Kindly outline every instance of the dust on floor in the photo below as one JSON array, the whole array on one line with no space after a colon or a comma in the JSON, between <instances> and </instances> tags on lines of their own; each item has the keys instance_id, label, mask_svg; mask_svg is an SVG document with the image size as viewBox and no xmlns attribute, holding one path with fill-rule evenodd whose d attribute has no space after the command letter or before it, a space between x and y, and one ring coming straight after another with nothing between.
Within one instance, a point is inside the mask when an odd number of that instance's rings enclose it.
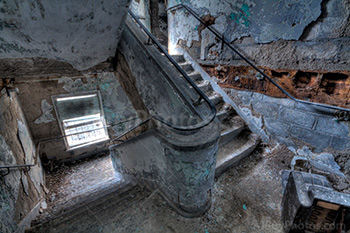
<instances>
[{"instance_id":1,"label":"dust on floor","mask_svg":"<svg viewBox=\"0 0 350 233\"><path fill-rule=\"evenodd\" d=\"M99 187L105 184L109 184L112 182L118 182L122 180L122 176L114 171L111 159L108 154L102 154L84 160L73 162L74 163L61 164L59 168L52 171L46 171L46 185L49 192L46 199L50 211L54 211L56 206L60 206L72 199Z\"/></svg>"},{"instance_id":2,"label":"dust on floor","mask_svg":"<svg viewBox=\"0 0 350 233\"><path fill-rule=\"evenodd\" d=\"M53 221L42 226L39 232L163 232L196 233L229 232L236 233L260 232L271 233L282 232L281 213L280 209L282 197L281 178L281 171L288 168L294 154L284 147L271 148L260 146L249 156L218 178L214 185L212 206L208 212L201 217L189 219L181 216L168 206L158 193L144 190L135 191L135 188L123 195L112 195L104 200L98 200L98 203L91 203L81 207L78 213L73 216L69 216Z\"/></svg>"}]
</instances>

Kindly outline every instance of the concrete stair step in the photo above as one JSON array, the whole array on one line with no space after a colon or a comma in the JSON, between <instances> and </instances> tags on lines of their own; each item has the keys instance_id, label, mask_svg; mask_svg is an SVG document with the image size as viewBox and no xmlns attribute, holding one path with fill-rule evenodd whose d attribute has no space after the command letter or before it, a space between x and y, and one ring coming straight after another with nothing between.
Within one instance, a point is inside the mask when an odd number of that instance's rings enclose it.
<instances>
[{"instance_id":1,"label":"concrete stair step","mask_svg":"<svg viewBox=\"0 0 350 233\"><path fill-rule=\"evenodd\" d=\"M186 61L183 55L171 55L171 56L175 61L179 63L183 63L186 62Z\"/></svg>"},{"instance_id":2,"label":"concrete stair step","mask_svg":"<svg viewBox=\"0 0 350 233\"><path fill-rule=\"evenodd\" d=\"M210 91L213 91L213 89L209 81L205 80L199 82L198 81L196 85L200 88L203 93L208 94L209 94Z\"/></svg>"},{"instance_id":3,"label":"concrete stair step","mask_svg":"<svg viewBox=\"0 0 350 233\"><path fill-rule=\"evenodd\" d=\"M108 232L113 232L114 224L112 224L113 220L121 213L131 206L132 204L145 198L147 196L144 194L150 191L142 192L139 187L135 187L127 192L114 197L109 200L106 200L103 204L95 205L89 205L84 207L85 211L78 216L67 216L67 221L60 221L65 225L59 225L60 229L61 230L57 232L78 232L75 230L79 230L79 232L98 232L102 229L94 229L101 226L96 226L96 221L101 222L105 225Z\"/></svg>"},{"instance_id":4,"label":"concrete stair step","mask_svg":"<svg viewBox=\"0 0 350 233\"><path fill-rule=\"evenodd\" d=\"M232 116L237 115L236 111L231 107L233 106L228 106L227 108L221 109L219 111L218 110L216 115L218 119L221 123L224 121L224 120L230 116Z\"/></svg>"},{"instance_id":5,"label":"concrete stair step","mask_svg":"<svg viewBox=\"0 0 350 233\"><path fill-rule=\"evenodd\" d=\"M208 97L215 106L218 106L224 103L224 101L221 95L215 92L211 95L207 95L210 97Z\"/></svg>"},{"instance_id":6,"label":"concrete stair step","mask_svg":"<svg viewBox=\"0 0 350 233\"><path fill-rule=\"evenodd\" d=\"M216 166L215 175L217 177L224 173L228 169L240 161L254 151L260 142L260 138L258 136L247 131L244 131L234 140L224 146L220 147L218 153Z\"/></svg>"},{"instance_id":7,"label":"concrete stair step","mask_svg":"<svg viewBox=\"0 0 350 233\"><path fill-rule=\"evenodd\" d=\"M193 80L191 81L198 82L203 80L203 79L200 73L196 71L190 73L188 73L188 76Z\"/></svg>"},{"instance_id":8,"label":"concrete stair step","mask_svg":"<svg viewBox=\"0 0 350 233\"><path fill-rule=\"evenodd\" d=\"M139 187L130 184L125 188L114 192L102 198L102 197L96 200L91 200L91 202L87 203L81 205L75 209L62 213L59 215L51 216L51 220L33 226L25 232L27 233L44 232L78 232L95 232L90 230L87 231L81 231L92 227L96 221L96 216L99 220L108 219L108 216L115 216L107 211L113 210L116 214L118 209L124 209L132 202L142 199L144 195L141 192Z\"/></svg>"},{"instance_id":9,"label":"concrete stair step","mask_svg":"<svg viewBox=\"0 0 350 233\"><path fill-rule=\"evenodd\" d=\"M230 117L223 121L221 125L221 131L220 142L219 146L223 146L231 142L245 129L246 125L242 118L240 116L236 115L237 116Z\"/></svg>"},{"instance_id":10,"label":"concrete stair step","mask_svg":"<svg viewBox=\"0 0 350 233\"><path fill-rule=\"evenodd\" d=\"M179 65L187 74L193 72L194 72L194 70L191 64L187 62L182 62L184 63L179 63Z\"/></svg>"}]
</instances>

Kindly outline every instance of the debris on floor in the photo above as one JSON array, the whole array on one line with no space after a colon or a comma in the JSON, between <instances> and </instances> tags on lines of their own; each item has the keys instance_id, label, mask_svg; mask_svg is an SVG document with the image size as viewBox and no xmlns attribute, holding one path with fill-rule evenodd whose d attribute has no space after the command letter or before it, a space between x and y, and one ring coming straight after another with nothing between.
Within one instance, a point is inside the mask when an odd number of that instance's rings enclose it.
<instances>
[{"instance_id":1,"label":"debris on floor","mask_svg":"<svg viewBox=\"0 0 350 233\"><path fill-rule=\"evenodd\" d=\"M289 168L289 165L294 154L283 146L272 147L262 144L249 156L217 178L214 184L211 209L200 218L184 218L170 207L157 191L152 192L134 187L126 193L120 194L114 193L103 199L93 201L68 214L62 215L58 220L54 219L41 225L33 226L30 232L135 232L207 232L213 233L218 232L240 233L245 232L282 232L281 210L280 209L282 197L281 178L281 172Z\"/></svg>"},{"instance_id":2,"label":"debris on floor","mask_svg":"<svg viewBox=\"0 0 350 233\"><path fill-rule=\"evenodd\" d=\"M338 191L346 193L350 193L350 178L341 171L346 171L346 167L347 163L342 163L343 167L340 166L335 160L335 156L330 153L314 153L307 147L305 146L301 149L296 150L290 149L296 154L293 158L291 164L291 169L296 170L303 171L326 176L331 183L333 188ZM338 161L342 159L338 157Z\"/></svg>"},{"instance_id":3,"label":"debris on floor","mask_svg":"<svg viewBox=\"0 0 350 233\"><path fill-rule=\"evenodd\" d=\"M282 174L282 182L284 190L284 194L282 204L282 213L284 228L285 232L295 233L300 232L312 232L321 233L325 232L329 233L334 232L347 232L350 228L350 195L334 191L331 185L325 176L309 173L297 171L291 171L285 170Z\"/></svg>"}]
</instances>

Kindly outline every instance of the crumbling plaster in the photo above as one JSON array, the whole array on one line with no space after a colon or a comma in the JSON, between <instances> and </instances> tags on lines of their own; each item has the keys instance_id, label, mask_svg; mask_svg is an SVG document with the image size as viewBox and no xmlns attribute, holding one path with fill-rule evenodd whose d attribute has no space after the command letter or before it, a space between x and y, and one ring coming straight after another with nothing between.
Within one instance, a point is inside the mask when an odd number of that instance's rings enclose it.
<instances>
[{"instance_id":1,"label":"crumbling plaster","mask_svg":"<svg viewBox=\"0 0 350 233\"><path fill-rule=\"evenodd\" d=\"M83 70L93 66L114 56L121 33L123 29L124 21L130 0L122 0L116 1L112 0L92 1L53 1L31 0L27 1L19 0L4 0L0 2L0 39L1 43L0 48L0 59L11 58L22 58L43 57L67 62L73 65L76 69Z\"/></svg>"},{"instance_id":2,"label":"crumbling plaster","mask_svg":"<svg viewBox=\"0 0 350 233\"><path fill-rule=\"evenodd\" d=\"M150 11L150 1L148 0L132 0L130 6L131 11L135 14L138 19L140 19L143 24L149 29L151 28L151 23L150 14L149 9Z\"/></svg>"},{"instance_id":3,"label":"crumbling plaster","mask_svg":"<svg viewBox=\"0 0 350 233\"><path fill-rule=\"evenodd\" d=\"M98 72L95 74L86 74L76 77L63 77L52 80L39 80L34 82L20 81L14 85L19 89L19 99L23 108L25 115L28 120L28 124L35 140L37 141L48 138L60 137L62 134L60 130L55 112L52 105L51 96L70 93L75 94L88 91L99 90L101 94L103 109L106 119L107 125L111 125L109 131L110 137L117 136L121 134L139 122L137 113L118 80L119 73L112 72ZM40 154L45 154L47 158L66 159L77 158L83 154L89 153L105 147L107 145L102 144L76 150L69 152L67 151L62 138L41 143ZM129 119L136 119L122 124L121 121L131 120Z\"/></svg>"},{"instance_id":4,"label":"crumbling plaster","mask_svg":"<svg viewBox=\"0 0 350 233\"><path fill-rule=\"evenodd\" d=\"M11 169L10 174L0 178L0 232L13 232L22 225L21 221L27 216L32 218L34 213L29 214L34 207L44 198L44 179L41 165L40 158L36 158L36 148L26 122L25 118L18 102L16 93L11 92L9 97L5 89L2 89L0 96L0 162L1 166L12 165L35 164L28 172L21 169ZM2 175L7 170L1 170Z\"/></svg>"},{"instance_id":5,"label":"crumbling plaster","mask_svg":"<svg viewBox=\"0 0 350 233\"><path fill-rule=\"evenodd\" d=\"M191 7L196 12L209 24L220 33L242 53L256 64L277 69L336 70L347 70L350 63L349 52L350 42L349 37L350 9L348 0L298 1L279 1L271 3L270 1L237 1L233 3L213 0L205 1L188 0L183 2ZM236 65L237 62L245 64L235 53L222 44L219 38L215 37L208 29L204 29L195 18L182 9L168 12L169 24L170 51L175 53L180 51L175 47L182 47L189 51L194 57L199 58L207 63L215 64L222 63ZM179 1L169 1L169 6L175 5Z\"/></svg>"},{"instance_id":6,"label":"crumbling plaster","mask_svg":"<svg viewBox=\"0 0 350 233\"><path fill-rule=\"evenodd\" d=\"M319 17L321 13L321 0L312 0L302 1L288 0L290 1L282 0L273 2L267 1L244 0L234 1L220 1L212 0L208 1L192 0L186 0L182 2L188 5L194 9L200 16L210 15L216 18L214 28L224 35L229 41L233 41L242 37L251 36L256 42L263 43L267 43L279 39L294 40L299 39L303 32L304 28ZM188 15L182 10L178 10L175 14L177 26L175 30L178 39L182 39L186 41L190 44L192 40L197 38L191 38L192 34L187 32L192 32L198 35L199 22L188 18L193 18L193 16ZM169 6L175 5L178 1L170 0Z\"/></svg>"}]
</instances>

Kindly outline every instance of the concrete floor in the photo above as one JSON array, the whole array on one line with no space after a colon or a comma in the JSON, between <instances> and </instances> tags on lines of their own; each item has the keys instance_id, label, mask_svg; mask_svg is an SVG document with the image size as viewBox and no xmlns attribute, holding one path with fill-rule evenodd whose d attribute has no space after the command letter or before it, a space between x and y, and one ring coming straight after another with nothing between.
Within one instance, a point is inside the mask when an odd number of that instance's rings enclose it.
<instances>
[{"instance_id":1,"label":"concrete floor","mask_svg":"<svg viewBox=\"0 0 350 233\"><path fill-rule=\"evenodd\" d=\"M46 176L46 184L49 191L47 198L48 209L44 214L48 215L54 212L60 211L60 209L64 209L74 204L80 202L82 198L87 197L95 193L99 192L107 186L114 186L123 181L121 174L115 172L109 155L106 154L86 159L75 163L61 166L60 168L52 172L47 172Z\"/></svg>"},{"instance_id":2,"label":"concrete floor","mask_svg":"<svg viewBox=\"0 0 350 233\"><path fill-rule=\"evenodd\" d=\"M81 206L77 210L63 215L58 219L53 220L30 232L180 232L206 233L211 232L266 232L282 232L280 207L282 196L280 173L283 169L287 169L293 154L284 147L268 148L260 146L248 157L239 164L222 175L215 183L213 193L213 202L209 211L201 217L190 219L182 217L169 207L156 191L152 192L133 185L127 192L120 193L116 192L102 198ZM92 166L97 169L99 162L94 162ZM103 164L107 157L98 161Z\"/></svg>"}]
</instances>

